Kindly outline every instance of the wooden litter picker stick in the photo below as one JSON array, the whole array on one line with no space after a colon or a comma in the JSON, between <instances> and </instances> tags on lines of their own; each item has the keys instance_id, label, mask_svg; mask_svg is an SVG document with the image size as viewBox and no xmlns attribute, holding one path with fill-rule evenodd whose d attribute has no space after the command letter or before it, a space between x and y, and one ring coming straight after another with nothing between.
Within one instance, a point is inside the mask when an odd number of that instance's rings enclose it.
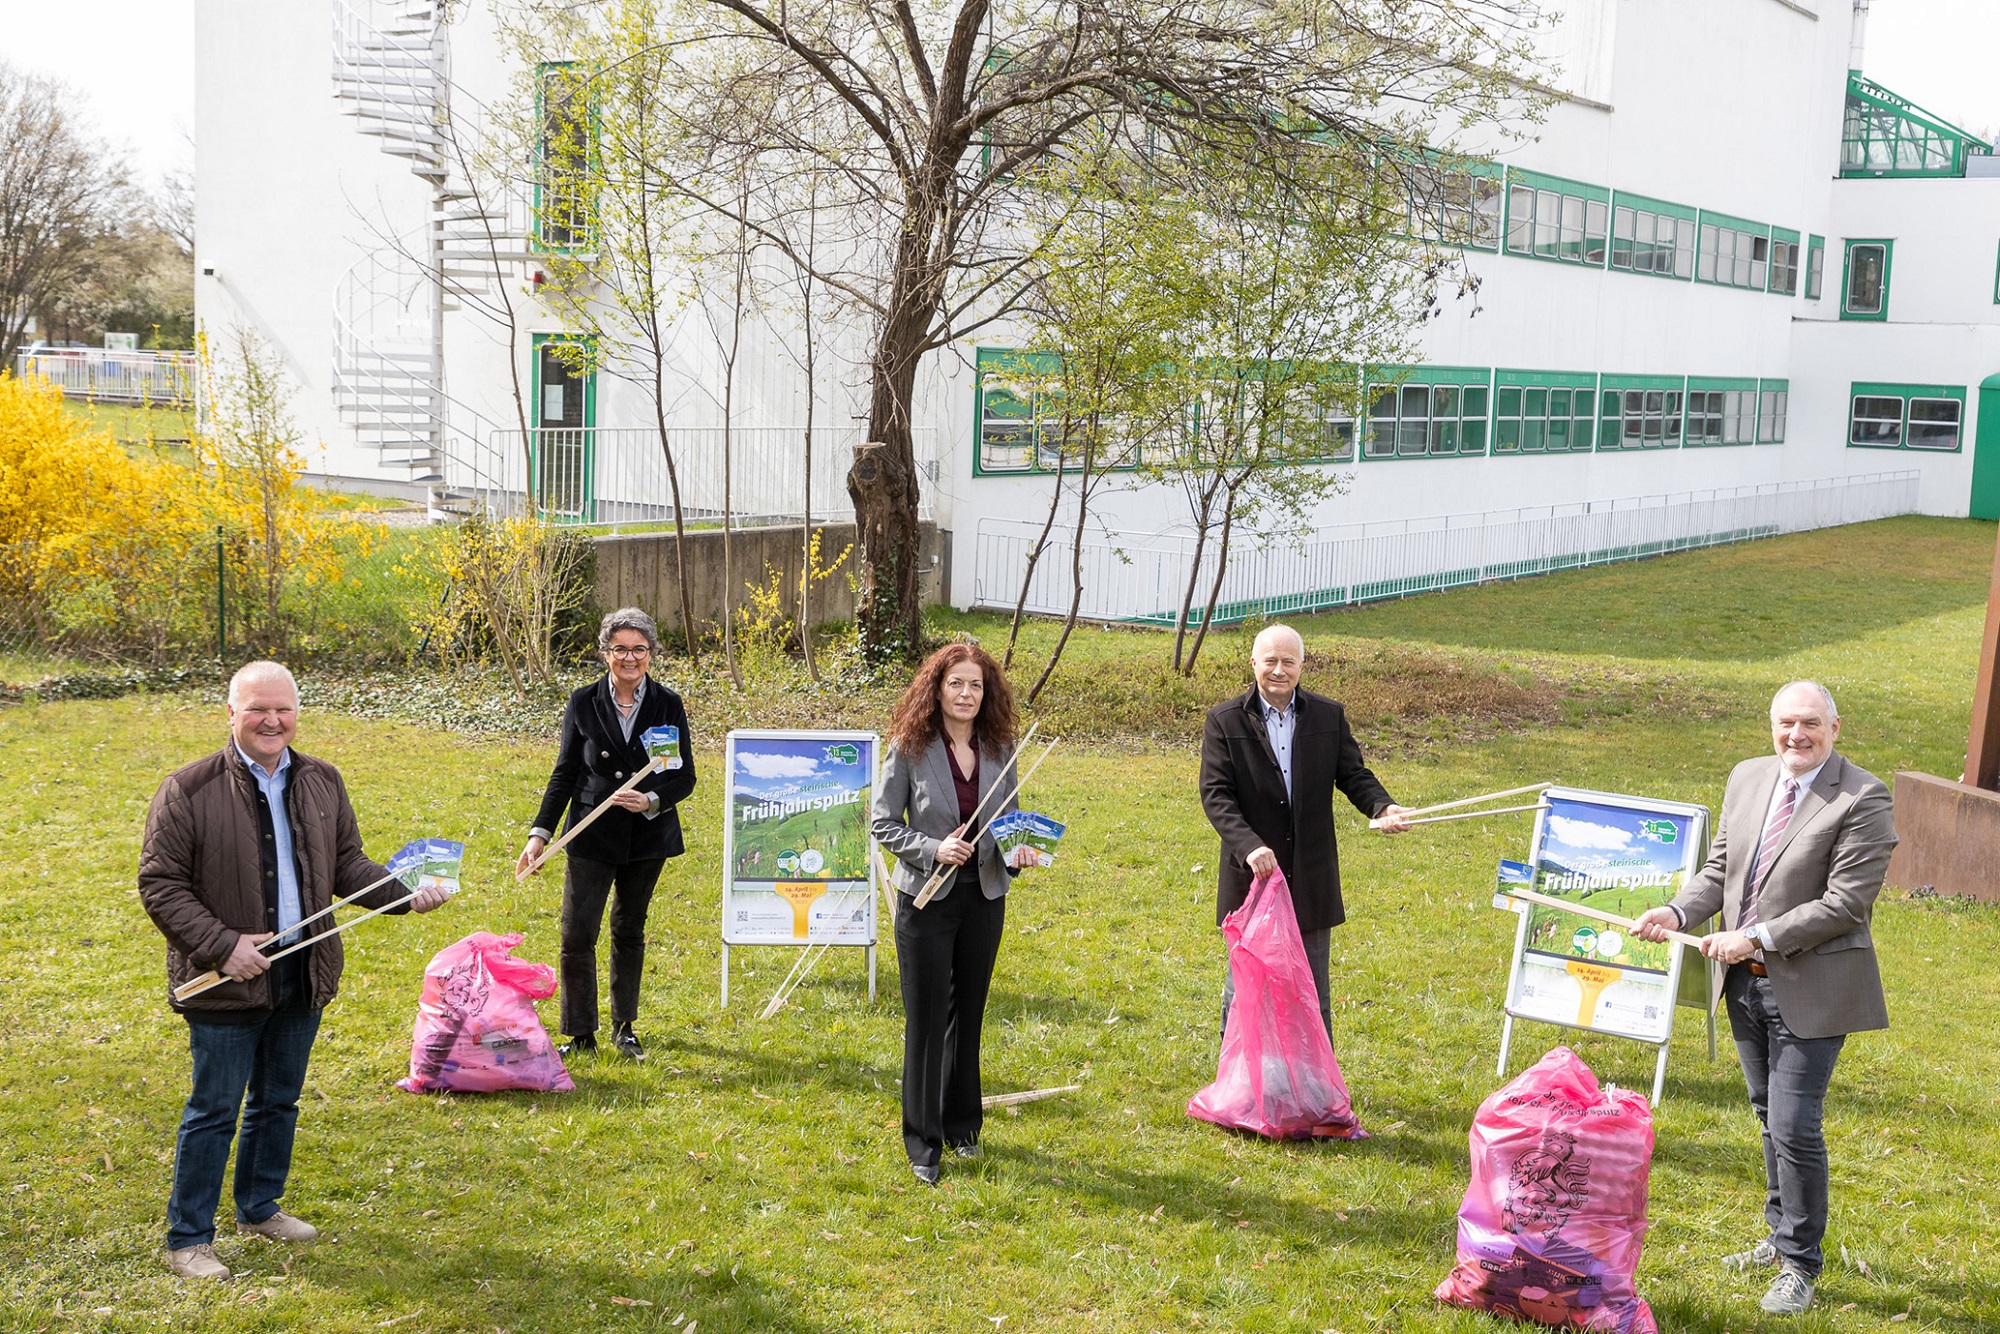
<instances>
[{"instance_id":1,"label":"wooden litter picker stick","mask_svg":"<svg viewBox=\"0 0 2000 1334\"><path fill-rule=\"evenodd\" d=\"M329 931L299 941L266 957L273 962L334 937L364 921L410 902L424 890L417 889L396 900L358 915ZM182 985L173 992L175 999L184 1001L230 979L216 971Z\"/></svg>"},{"instance_id":2,"label":"wooden litter picker stick","mask_svg":"<svg viewBox=\"0 0 2000 1334\"><path fill-rule=\"evenodd\" d=\"M1631 930L1637 927L1636 921L1609 912L1534 891L1510 886L1495 890L1504 897L1514 898L1587 917ZM1667 930L1667 939L1680 944L1699 949L1702 938L1680 931Z\"/></svg>"},{"instance_id":3,"label":"wooden litter picker stick","mask_svg":"<svg viewBox=\"0 0 2000 1334\"><path fill-rule=\"evenodd\" d=\"M1487 809L1406 820L1411 827L1426 824L1478 818L1508 813L1545 810L1550 808L1546 802L1535 804ZM1377 821L1371 821L1371 827L1377 827Z\"/></svg>"},{"instance_id":4,"label":"wooden litter picker stick","mask_svg":"<svg viewBox=\"0 0 2000 1334\"><path fill-rule=\"evenodd\" d=\"M614 805L612 798L633 788L649 775L666 770L664 756L653 756L647 765L637 770L621 786L608 796L560 837L546 846L540 855L531 864L517 872L517 881L524 880L544 865L550 857L563 848L600 816Z\"/></svg>"},{"instance_id":5,"label":"wooden litter picker stick","mask_svg":"<svg viewBox=\"0 0 2000 1334\"><path fill-rule=\"evenodd\" d=\"M1428 806L1403 812L1402 819L1409 820L1413 817L1430 815L1437 812L1474 804L1532 792L1540 793L1556 785L1552 782L1544 782L1515 788L1483 794ZM1371 828L1381 828L1380 817L1369 822ZM1531 809L1525 806L1508 809Z\"/></svg>"},{"instance_id":6,"label":"wooden litter picker stick","mask_svg":"<svg viewBox=\"0 0 2000 1334\"><path fill-rule=\"evenodd\" d=\"M1082 1085L1073 1085L987 1096L982 1098L982 1109L1019 1105L1081 1090Z\"/></svg>"},{"instance_id":7,"label":"wooden litter picker stick","mask_svg":"<svg viewBox=\"0 0 2000 1334\"><path fill-rule=\"evenodd\" d=\"M959 867L940 864L926 883L923 890L914 900L914 908L924 908L949 876L958 872ZM1001 799L1000 806L1004 809L1006 801L1015 798L1028 780L1059 743L1060 737L1050 741L1028 770ZM974 826L986 801L983 797L980 806L975 808L974 816L959 828L963 829ZM988 792L988 797L998 790L997 782Z\"/></svg>"},{"instance_id":8,"label":"wooden litter picker stick","mask_svg":"<svg viewBox=\"0 0 2000 1334\"><path fill-rule=\"evenodd\" d=\"M840 925L837 920L834 927L835 935L827 936L816 942L809 940L801 954L759 1016L760 1020L769 1019L782 1007L820 959L835 944ZM834 913L837 919L845 910L848 900L855 890L866 883L857 881L848 885L835 902Z\"/></svg>"},{"instance_id":9,"label":"wooden litter picker stick","mask_svg":"<svg viewBox=\"0 0 2000 1334\"><path fill-rule=\"evenodd\" d=\"M351 895L335 898L324 908L302 919L283 934L290 934L332 912L334 908L347 903L397 878L393 871ZM177 988L175 994L177 999L184 999L230 979L216 970L210 970ZM277 941L275 936L257 947L261 952L269 949Z\"/></svg>"},{"instance_id":10,"label":"wooden litter picker stick","mask_svg":"<svg viewBox=\"0 0 2000 1334\"><path fill-rule=\"evenodd\" d=\"M916 907L925 907L948 872L955 872L957 868L939 865L914 900ZM1038 720L1031 724L999 772L1003 774L1011 767L1015 765L1041 725ZM976 824L985 807L986 803L998 789L997 780L976 806L972 816L960 825L954 835Z\"/></svg>"}]
</instances>

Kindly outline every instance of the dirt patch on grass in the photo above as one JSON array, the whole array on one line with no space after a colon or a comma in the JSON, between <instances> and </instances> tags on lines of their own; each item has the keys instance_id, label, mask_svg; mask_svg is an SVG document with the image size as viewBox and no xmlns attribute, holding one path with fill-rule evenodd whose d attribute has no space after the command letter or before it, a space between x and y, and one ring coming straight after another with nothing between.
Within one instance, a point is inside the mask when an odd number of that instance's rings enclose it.
<instances>
[{"instance_id":1,"label":"dirt patch on grass","mask_svg":"<svg viewBox=\"0 0 2000 1334\"><path fill-rule=\"evenodd\" d=\"M1585 666L1388 641L1342 640L1307 649L1304 682L1309 689L1341 700L1370 754L1412 754L1525 729L1587 725L1595 719L1634 717L1713 718L1726 712L1727 701L1691 680L1596 662ZM1067 658L1029 716L1041 719L1043 732L1096 746L1172 750L1197 748L1206 711L1250 688L1248 667L1234 651L1205 660L1192 679L1171 671L1150 643L1140 652L1095 652ZM458 734L555 738L566 693L599 673L579 667L553 689L524 693L495 669L443 673L322 667L300 671L302 702L309 709L412 723ZM667 663L659 674L683 696L697 742L716 743L733 728L882 729L903 687L903 678L839 675L815 683L796 667L775 668L739 692L712 661L694 673L683 661ZM216 693L212 681L163 680L117 686ZM1012 678L1019 696L1033 683L1041 664L1017 662ZM123 691L55 691L44 698Z\"/></svg>"}]
</instances>

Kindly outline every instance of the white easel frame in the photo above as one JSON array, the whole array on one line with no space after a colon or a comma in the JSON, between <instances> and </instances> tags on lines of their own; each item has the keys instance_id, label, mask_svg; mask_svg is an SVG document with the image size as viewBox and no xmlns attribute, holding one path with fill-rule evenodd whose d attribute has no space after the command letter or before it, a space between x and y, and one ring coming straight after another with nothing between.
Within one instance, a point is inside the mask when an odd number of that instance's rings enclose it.
<instances>
[{"instance_id":1,"label":"white easel frame","mask_svg":"<svg viewBox=\"0 0 2000 1334\"><path fill-rule=\"evenodd\" d=\"M1712 997L1715 963L1681 945L1670 956L1667 989L1670 999L1665 1036L1658 1041L1538 1015L1516 1014L1514 1004L1533 914L1532 906L1518 900L1514 909L1519 917L1503 1002L1504 1019L1496 1075L1505 1079L1516 1019L1632 1041L1656 1048L1655 1071L1650 1102L1656 1108L1661 1101L1675 1010L1696 1003L1705 1013L1709 1060L1717 1056L1717 1030ZM1685 864L1693 875L1706 860L1709 838L1709 810L1702 805L1556 786L1543 793L1545 803L1563 799L1641 811L1690 816L1690 845L1698 851ZM1700 968L1687 975L1701 977L1702 986L1698 1003L1684 994L1683 967L1690 957ZM1529 865L1533 866L1541 848L1549 811L1538 812L1530 844ZM1702 928L1690 927L1695 934L1702 934Z\"/></svg>"},{"instance_id":2,"label":"white easel frame","mask_svg":"<svg viewBox=\"0 0 2000 1334\"><path fill-rule=\"evenodd\" d=\"M720 1008L729 1007L732 947L810 948L823 945L832 948L861 948L865 950L869 1002L873 1004L877 995L877 953L879 945L879 917L876 906L879 862L875 840L866 834L867 879L844 882L837 901L842 903L865 890L866 942L831 941L811 935L810 925L805 939L730 941L729 919L735 859L734 782L737 741L742 740L798 740L824 744L867 743L870 766L869 798L879 787L881 775L881 740L878 734L866 731L799 729L738 729L727 733L723 773L723 841L721 915Z\"/></svg>"}]
</instances>

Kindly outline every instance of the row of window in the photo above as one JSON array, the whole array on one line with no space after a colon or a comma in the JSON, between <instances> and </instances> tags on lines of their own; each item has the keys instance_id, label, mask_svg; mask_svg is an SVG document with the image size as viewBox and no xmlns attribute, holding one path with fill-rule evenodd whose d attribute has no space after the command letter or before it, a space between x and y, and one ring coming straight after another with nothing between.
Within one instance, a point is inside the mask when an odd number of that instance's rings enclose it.
<instances>
[{"instance_id":1,"label":"row of window","mask_svg":"<svg viewBox=\"0 0 2000 1334\"><path fill-rule=\"evenodd\" d=\"M1784 443L1788 410L1787 380L1721 379L1420 367L1407 372L1406 383L1371 384L1360 420L1335 409L1319 412L1314 429L1318 460L1331 463L1392 459L1553 454ZM978 349L979 472L1054 471L1061 446L1055 399L1018 379L1005 349Z\"/></svg>"},{"instance_id":2,"label":"row of window","mask_svg":"<svg viewBox=\"0 0 2000 1334\"><path fill-rule=\"evenodd\" d=\"M1508 167L1478 167L1453 171L1427 165L1412 173L1408 203L1410 234L1422 239L1540 259L1793 296L1822 299L1826 240L1816 234L1804 239L1789 229L1753 223ZM1840 316L1849 319L1886 319L1891 240L1848 240ZM1995 300L2000 303L2000 273L1996 273Z\"/></svg>"}]
</instances>

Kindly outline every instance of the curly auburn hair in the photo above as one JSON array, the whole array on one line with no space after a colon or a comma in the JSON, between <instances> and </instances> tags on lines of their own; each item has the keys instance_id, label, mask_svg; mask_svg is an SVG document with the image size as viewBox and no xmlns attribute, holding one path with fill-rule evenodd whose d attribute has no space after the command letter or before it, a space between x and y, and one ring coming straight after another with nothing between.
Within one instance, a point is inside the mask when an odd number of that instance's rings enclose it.
<instances>
[{"instance_id":1,"label":"curly auburn hair","mask_svg":"<svg viewBox=\"0 0 2000 1334\"><path fill-rule=\"evenodd\" d=\"M997 661L977 643L956 642L939 649L926 659L894 708L889 725L889 742L911 760L921 755L941 733L943 712L940 697L943 682L951 670L969 661L981 670L984 687L981 705L972 727L975 749L991 749L1003 755L1011 751L1016 738L1018 719L1013 694Z\"/></svg>"}]
</instances>

